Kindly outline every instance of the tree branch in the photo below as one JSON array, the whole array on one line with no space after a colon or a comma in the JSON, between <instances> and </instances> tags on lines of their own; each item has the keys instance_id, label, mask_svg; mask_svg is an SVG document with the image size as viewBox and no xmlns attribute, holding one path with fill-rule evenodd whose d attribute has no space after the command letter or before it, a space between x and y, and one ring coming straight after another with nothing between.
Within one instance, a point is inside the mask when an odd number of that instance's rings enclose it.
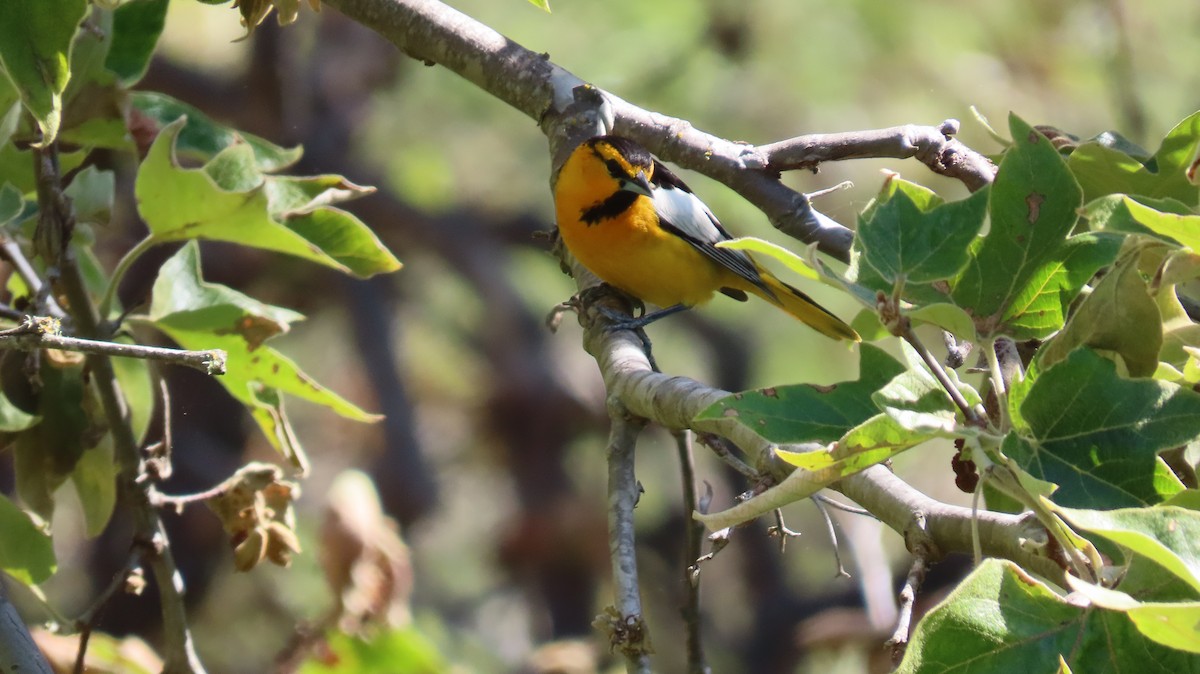
<instances>
[{"instance_id":1,"label":"tree branch","mask_svg":"<svg viewBox=\"0 0 1200 674\"><path fill-rule=\"evenodd\" d=\"M730 439L751 457L754 464L778 474L792 469L775 458L770 444L746 427L729 419L693 423L694 416L730 393L710 387L689 378L652 372L638 339L629 331L606 332L597 314L585 307L585 347L597 360L610 396L616 396L631 413L673 430L688 428L702 432L712 432ZM972 551L972 509L943 503L923 494L879 464L831 485L911 542L914 534L933 550L968 553ZM978 525L984 554L1013 561L1049 579L1061 578L1062 569L1033 546L1027 549L1022 543L1037 536L1041 525L1027 516L977 511ZM917 513L924 517L923 533L913 534ZM817 475L811 476L814 492L821 488ZM802 446L780 446L783 450L802 451ZM807 479L802 470L791 479Z\"/></svg>"},{"instance_id":2,"label":"tree branch","mask_svg":"<svg viewBox=\"0 0 1200 674\"><path fill-rule=\"evenodd\" d=\"M651 671L648 657L650 652L648 630L642 612L636 559L635 530L633 511L640 496L640 486L635 478L634 457L637 437L646 424L643 420L629 414L619 400L611 399L609 406L611 425L608 451L609 542L613 573L615 612L609 625L611 644L625 655L627 672L631 674L647 674Z\"/></svg>"},{"instance_id":3,"label":"tree branch","mask_svg":"<svg viewBox=\"0 0 1200 674\"><path fill-rule=\"evenodd\" d=\"M90 354L155 360L170 364L186 366L202 371L209 375L220 375L225 373L226 354L220 350L194 351L120 343L64 336L58 333L60 326L56 318L28 317L18 327L0 332L0 349L17 349L22 350L53 349Z\"/></svg>"},{"instance_id":4,"label":"tree branch","mask_svg":"<svg viewBox=\"0 0 1200 674\"><path fill-rule=\"evenodd\" d=\"M898 127L876 131L807 136L762 147L733 142L696 129L687 121L641 109L605 91L594 89L605 100L604 128L638 141L662 159L703 174L727 185L765 213L775 227L804 242L817 242L822 252L847 262L853 233L811 207L807 197L780 182L775 168L810 168L823 160L873 156L915 156L940 173L961 179L973 190L989 181L993 170L986 159L947 137L951 127ZM573 144L561 142L567 137L581 141L567 112L575 100L574 90L585 81L551 62L546 54L534 53L475 20L435 0L328 0L324 2L388 39L406 54L429 65L442 65L540 123L558 151L554 155L554 166L558 167Z\"/></svg>"},{"instance_id":5,"label":"tree branch","mask_svg":"<svg viewBox=\"0 0 1200 674\"><path fill-rule=\"evenodd\" d=\"M768 167L774 170L814 169L822 162L862 158L916 158L936 173L960 180L970 191L975 191L992 182L998 167L989 160L952 137L959 132L958 120L949 119L937 127L908 125L872 130L826 134L810 134L762 146L758 149L768 157Z\"/></svg>"}]
</instances>

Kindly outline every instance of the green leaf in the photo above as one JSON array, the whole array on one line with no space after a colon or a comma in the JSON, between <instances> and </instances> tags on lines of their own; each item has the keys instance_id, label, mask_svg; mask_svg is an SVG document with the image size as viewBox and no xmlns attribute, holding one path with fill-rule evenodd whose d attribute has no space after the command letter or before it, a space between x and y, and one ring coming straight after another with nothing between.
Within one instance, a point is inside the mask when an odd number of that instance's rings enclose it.
<instances>
[{"instance_id":1,"label":"green leaf","mask_svg":"<svg viewBox=\"0 0 1200 674\"><path fill-rule=\"evenodd\" d=\"M70 54L76 30L88 12L87 0L6 0L3 19L0 23L0 63L19 92L23 103L35 118L42 133L41 146L55 141L61 120L62 96L70 78Z\"/></svg>"},{"instance_id":2,"label":"green leaf","mask_svg":"<svg viewBox=\"0 0 1200 674\"><path fill-rule=\"evenodd\" d=\"M886 281L893 282L901 278L917 283L927 283L955 276L967 263L969 246L982 227L987 205L987 189L980 190L962 201L921 206L914 202L904 180L892 179L884 190L889 196L881 195L873 207L860 217L856 236L861 240L866 262L876 269Z\"/></svg>"},{"instance_id":3,"label":"green leaf","mask_svg":"<svg viewBox=\"0 0 1200 674\"><path fill-rule=\"evenodd\" d=\"M288 309L266 304L226 286L205 281L202 277L199 246L193 241L184 246L161 267L153 293L149 317L156 322L163 321L188 329L200 329L209 325L216 333L239 335L246 343L240 350L254 350L269 338L288 332L292 323L303 320L303 315Z\"/></svg>"},{"instance_id":4,"label":"green leaf","mask_svg":"<svg viewBox=\"0 0 1200 674\"><path fill-rule=\"evenodd\" d=\"M905 342L904 347L909 367L873 394L872 399L879 409L891 417L905 429L923 434L949 436L960 433L965 420L949 395L909 345ZM979 405L983 401L973 387L958 380L957 374L952 370L947 370L947 376L969 405Z\"/></svg>"},{"instance_id":5,"label":"green leaf","mask_svg":"<svg viewBox=\"0 0 1200 674\"><path fill-rule=\"evenodd\" d=\"M169 0L132 0L122 5L114 11L112 32L113 40L105 62L106 68L118 78L120 86L127 88L137 83L145 74L164 26Z\"/></svg>"},{"instance_id":6,"label":"green leaf","mask_svg":"<svg viewBox=\"0 0 1200 674\"><path fill-rule=\"evenodd\" d=\"M1200 512L1178 507L1161 505L1153 508L1134 508L1105 511L1062 508L1057 510L1075 527L1103 537L1136 554L1151 560L1171 574L1187 583L1200 593Z\"/></svg>"},{"instance_id":7,"label":"green leaf","mask_svg":"<svg viewBox=\"0 0 1200 674\"><path fill-rule=\"evenodd\" d=\"M39 369L41 387L35 395L37 410L43 421L18 434L14 448L14 458L17 475L17 492L26 506L48 521L54 510L54 493L70 476L83 452L97 442L98 434L89 417L89 410L96 411L89 391L84 384L84 367L82 362L74 365L60 365L44 362Z\"/></svg>"},{"instance_id":8,"label":"green leaf","mask_svg":"<svg viewBox=\"0 0 1200 674\"><path fill-rule=\"evenodd\" d=\"M1122 193L1157 198L1174 198L1192 206L1197 206L1198 188L1188 182L1185 172L1200 139L1200 112L1196 112L1179 123L1167 134L1155 155L1144 163L1120 150L1109 148L1098 142L1088 142L1076 148L1069 158L1069 166L1081 185L1086 199L1091 201L1109 194Z\"/></svg>"},{"instance_id":9,"label":"green leaf","mask_svg":"<svg viewBox=\"0 0 1200 674\"><path fill-rule=\"evenodd\" d=\"M1085 206L1084 213L1093 229L1121 232L1152 234L1157 238L1195 250L1200 250L1200 216L1191 214L1176 201L1155 201L1145 204L1125 195L1113 194L1098 199Z\"/></svg>"},{"instance_id":10,"label":"green leaf","mask_svg":"<svg viewBox=\"0 0 1200 674\"><path fill-rule=\"evenodd\" d=\"M295 363L264 343L268 339L285 331L300 315L285 309L264 304L224 286L203 281L200 274L198 246L190 242L162 266L154 286L150 318L155 326L187 349L223 349L227 355L227 374L218 380L236 399L249 407L271 442L299 466L304 460L294 449L298 447L283 414L279 393L289 393L326 407L338 414L357 421L376 421L381 417L366 412L311 379Z\"/></svg>"},{"instance_id":11,"label":"green leaf","mask_svg":"<svg viewBox=\"0 0 1200 674\"><path fill-rule=\"evenodd\" d=\"M313 658L302 665L298 672L302 674L336 674L346 672L354 672L360 674L384 674L392 672L403 672L407 674L437 674L457 669L448 664L431 641L413 626L405 628L374 632L366 639L335 632L328 635L328 647L332 657Z\"/></svg>"},{"instance_id":12,"label":"green leaf","mask_svg":"<svg viewBox=\"0 0 1200 674\"><path fill-rule=\"evenodd\" d=\"M830 484L878 463L888 460L906 450L937 436L933 433L911 430L903 426L888 414L877 414L847 432L832 448L803 452L795 452L777 449L776 454L786 463L810 472L818 474L817 481L823 485Z\"/></svg>"},{"instance_id":13,"label":"green leaf","mask_svg":"<svg viewBox=\"0 0 1200 674\"><path fill-rule=\"evenodd\" d=\"M148 362L142 359L130 358L112 358L111 363L125 399L129 412L130 425L134 433L134 437L144 444L153 412L156 396ZM132 337L119 337L113 340L122 343L134 344Z\"/></svg>"},{"instance_id":14,"label":"green leaf","mask_svg":"<svg viewBox=\"0 0 1200 674\"><path fill-rule=\"evenodd\" d=\"M949 597L926 615L916 627L898 674L920 674L968 671L974 674L1051 671L1060 656L1076 672L1130 671L1169 674L1200 671L1200 659L1190 654L1163 646L1143 636L1125 612L1073 605L1009 561L986 559Z\"/></svg>"},{"instance_id":15,"label":"green leaf","mask_svg":"<svg viewBox=\"0 0 1200 674\"><path fill-rule=\"evenodd\" d=\"M27 412L14 404L0 391L0 432L11 433L21 431L40 423L41 417Z\"/></svg>"},{"instance_id":16,"label":"green leaf","mask_svg":"<svg viewBox=\"0 0 1200 674\"><path fill-rule=\"evenodd\" d=\"M1069 238L1062 243L1055 255L1036 270L1019 294L1014 298L1003 319L1006 334L1017 340L1042 339L1063 327L1070 306L1086 283L1102 268L1113 262L1119 252L1125 237L1116 234L1100 233L1083 233Z\"/></svg>"},{"instance_id":17,"label":"green leaf","mask_svg":"<svg viewBox=\"0 0 1200 674\"><path fill-rule=\"evenodd\" d=\"M955 336L961 341L974 341L976 337L974 323L970 316L961 308L953 304L943 302L924 306L904 313L913 321L930 324L939 327Z\"/></svg>"},{"instance_id":18,"label":"green leaf","mask_svg":"<svg viewBox=\"0 0 1200 674\"><path fill-rule=\"evenodd\" d=\"M549 0L529 0L531 4L549 13L550 11Z\"/></svg>"},{"instance_id":19,"label":"green leaf","mask_svg":"<svg viewBox=\"0 0 1200 674\"><path fill-rule=\"evenodd\" d=\"M396 270L400 264L361 221L324 204L362 194L364 190L335 177L323 176L309 179L275 178L260 175L252 151L245 145L234 145L221 151L205 169L182 169L173 158L173 145L185 122L181 119L165 127L151 148L137 175L136 190L140 213L151 230L151 238L157 242L197 239L221 240L290 254L361 276Z\"/></svg>"},{"instance_id":20,"label":"green leaf","mask_svg":"<svg viewBox=\"0 0 1200 674\"><path fill-rule=\"evenodd\" d=\"M1179 491L1178 483L1157 459L1157 452L1186 443L1200 434L1200 394L1171 383L1149 379L1123 379L1117 375L1115 364L1086 348L1077 349L1061 362L1037 376L1020 406L1020 416L1032 436L1008 455L1033 476L1060 485L1053 501L1066 506L1108 508L1151 505Z\"/></svg>"},{"instance_id":21,"label":"green leaf","mask_svg":"<svg viewBox=\"0 0 1200 674\"><path fill-rule=\"evenodd\" d=\"M1066 581L1077 597L1084 597L1096 607L1124 613L1142 635L1159 644L1180 650L1200 654L1200 602L1174 603L1142 603L1124 592L1092 584L1069 575Z\"/></svg>"},{"instance_id":22,"label":"green leaf","mask_svg":"<svg viewBox=\"0 0 1200 674\"><path fill-rule=\"evenodd\" d=\"M20 582L29 585L36 585L48 579L56 571L56 562L51 538L49 534L31 520L30 516L20 509L5 496L0 493L0 569Z\"/></svg>"},{"instance_id":23,"label":"green leaf","mask_svg":"<svg viewBox=\"0 0 1200 674\"><path fill-rule=\"evenodd\" d=\"M166 127L182 117L187 117L187 125L178 134L175 151L179 157L204 161L208 161L229 146L244 143L252 149L258 168L266 173L284 169L298 161L302 154L301 148L286 149L251 134L240 132L216 122L196 108L164 94L149 92L133 92L130 98L132 109L156 122L160 127Z\"/></svg>"},{"instance_id":24,"label":"green leaf","mask_svg":"<svg viewBox=\"0 0 1200 674\"><path fill-rule=\"evenodd\" d=\"M766 255L782 263L790 270L800 276L815 281L823 281L822 275L815 269L802 257L783 247L768 241L753 237L739 237L739 238L718 242L716 247L738 250Z\"/></svg>"},{"instance_id":25,"label":"green leaf","mask_svg":"<svg viewBox=\"0 0 1200 674\"><path fill-rule=\"evenodd\" d=\"M84 223L92 222L106 225L110 222L115 188L114 174L110 171L99 170L92 166L87 166L74 176L70 184L64 191L71 200L77 222Z\"/></svg>"},{"instance_id":26,"label":"green leaf","mask_svg":"<svg viewBox=\"0 0 1200 674\"><path fill-rule=\"evenodd\" d=\"M83 452L70 476L80 500L88 537L96 537L104 531L115 508L117 493L116 481L119 470L115 460L112 437L108 435L99 444Z\"/></svg>"},{"instance_id":27,"label":"green leaf","mask_svg":"<svg viewBox=\"0 0 1200 674\"><path fill-rule=\"evenodd\" d=\"M0 184L10 184L23 194L29 194L36 189L35 177L31 168L33 164L33 150L18 150L14 143L0 144ZM91 151L82 149L74 152L60 152L58 156L60 173L65 174L80 166Z\"/></svg>"},{"instance_id":28,"label":"green leaf","mask_svg":"<svg viewBox=\"0 0 1200 674\"><path fill-rule=\"evenodd\" d=\"M24 211L24 201L21 192L11 184L5 183L0 188L0 227L6 226L17 218Z\"/></svg>"},{"instance_id":29,"label":"green leaf","mask_svg":"<svg viewBox=\"0 0 1200 674\"><path fill-rule=\"evenodd\" d=\"M904 367L884 351L867 343L860 347L860 380L825 386L802 384L768 388L731 395L715 403L696 417L697 421L731 419L772 442L783 444L805 442L832 442L842 437L846 432L876 414L878 410L871 398L872 394L893 378L904 371Z\"/></svg>"},{"instance_id":30,"label":"green leaf","mask_svg":"<svg viewBox=\"0 0 1200 674\"><path fill-rule=\"evenodd\" d=\"M248 406L252 417L271 443L302 475L308 472L309 462L285 411L283 397L278 389L252 386L249 395L249 399L241 401Z\"/></svg>"},{"instance_id":31,"label":"green leaf","mask_svg":"<svg viewBox=\"0 0 1200 674\"><path fill-rule=\"evenodd\" d=\"M1149 294L1139 271L1139 251L1135 250L1127 254L1100 282L1089 296L1084 299L1063 330L1041 349L1039 355L1043 366L1049 368L1080 346L1116 352L1121 356L1131 376L1150 376L1157 370L1163 339L1162 322L1156 302Z\"/></svg>"},{"instance_id":32,"label":"green leaf","mask_svg":"<svg viewBox=\"0 0 1200 674\"><path fill-rule=\"evenodd\" d=\"M1154 642L1177 649L1200 655L1200 601L1184 604L1156 603L1143 603L1125 612L1140 632Z\"/></svg>"},{"instance_id":33,"label":"green leaf","mask_svg":"<svg viewBox=\"0 0 1200 674\"><path fill-rule=\"evenodd\" d=\"M989 208L991 225L988 234L972 246L970 261L954 285L953 296L956 303L973 314L981 337L988 337L1003 331L1003 321L1011 304L1025 293L1025 289L1042 267L1053 259L1077 219L1076 211L1081 203L1080 190L1062 158L1046 138L1013 115L1009 119L1014 144L1005 154L991 189Z\"/></svg>"}]
</instances>

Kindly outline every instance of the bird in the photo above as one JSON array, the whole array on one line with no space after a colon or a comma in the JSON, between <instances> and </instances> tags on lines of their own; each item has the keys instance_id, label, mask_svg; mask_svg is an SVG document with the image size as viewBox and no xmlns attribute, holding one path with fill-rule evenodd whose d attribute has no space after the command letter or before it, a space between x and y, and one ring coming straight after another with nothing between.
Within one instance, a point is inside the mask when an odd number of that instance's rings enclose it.
<instances>
[{"instance_id":1,"label":"bird","mask_svg":"<svg viewBox=\"0 0 1200 674\"><path fill-rule=\"evenodd\" d=\"M554 189L556 220L561 241L578 261L607 284L661 310L614 322L613 329L638 329L665 316L706 303L717 291L741 302L754 294L779 308L831 339L860 341L859 335L848 325L798 289L778 279L745 252L715 245L732 238L709 209L683 181L638 143L622 136L603 135L589 138L574 149L561 168Z\"/></svg>"}]
</instances>

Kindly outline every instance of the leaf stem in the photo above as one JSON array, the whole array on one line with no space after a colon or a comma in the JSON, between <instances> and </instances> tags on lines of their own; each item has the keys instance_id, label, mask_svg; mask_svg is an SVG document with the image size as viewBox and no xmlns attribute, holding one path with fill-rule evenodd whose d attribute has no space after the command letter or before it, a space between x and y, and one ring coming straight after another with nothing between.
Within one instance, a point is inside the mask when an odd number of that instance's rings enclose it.
<instances>
[{"instance_id":1,"label":"leaf stem","mask_svg":"<svg viewBox=\"0 0 1200 674\"><path fill-rule=\"evenodd\" d=\"M111 278L98 307L98 312L102 320L108 320L117 291L124 276L136 260L151 248L159 242L151 235L141 240L122 257L115 268Z\"/></svg>"},{"instance_id":2,"label":"leaf stem","mask_svg":"<svg viewBox=\"0 0 1200 674\"><path fill-rule=\"evenodd\" d=\"M997 339L992 337L985 345L985 357L988 363L990 378L997 403L999 418L999 427L1001 432L1007 432L1010 425L1007 401L1007 392L1003 375L996 351Z\"/></svg>"},{"instance_id":3,"label":"leaf stem","mask_svg":"<svg viewBox=\"0 0 1200 674\"><path fill-rule=\"evenodd\" d=\"M986 418L968 402L951 380L941 364L917 336L908 318L902 316L901 337L910 344L946 391L954 403L960 410L969 423L980 428L986 428L987 424Z\"/></svg>"}]
</instances>

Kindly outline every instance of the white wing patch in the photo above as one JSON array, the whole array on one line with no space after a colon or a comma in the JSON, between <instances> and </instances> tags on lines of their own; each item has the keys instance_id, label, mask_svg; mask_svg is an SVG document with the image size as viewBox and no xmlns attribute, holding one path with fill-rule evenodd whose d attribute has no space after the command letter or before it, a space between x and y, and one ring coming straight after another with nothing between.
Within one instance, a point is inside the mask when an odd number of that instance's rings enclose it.
<instances>
[{"instance_id":1,"label":"white wing patch","mask_svg":"<svg viewBox=\"0 0 1200 674\"><path fill-rule=\"evenodd\" d=\"M715 243L730 238L718 228L718 221L705 204L693 194L670 186L660 186L653 189L653 202L660 219L669 223L688 236L704 243Z\"/></svg>"},{"instance_id":2,"label":"white wing patch","mask_svg":"<svg viewBox=\"0 0 1200 674\"><path fill-rule=\"evenodd\" d=\"M678 235L705 256L765 291L771 298L775 294L764 282L760 273L748 255L742 251L725 248L717 248L714 244L732 238L720 227L719 222L704 203L690 192L668 185L658 185L653 188L652 199L662 227Z\"/></svg>"}]
</instances>

